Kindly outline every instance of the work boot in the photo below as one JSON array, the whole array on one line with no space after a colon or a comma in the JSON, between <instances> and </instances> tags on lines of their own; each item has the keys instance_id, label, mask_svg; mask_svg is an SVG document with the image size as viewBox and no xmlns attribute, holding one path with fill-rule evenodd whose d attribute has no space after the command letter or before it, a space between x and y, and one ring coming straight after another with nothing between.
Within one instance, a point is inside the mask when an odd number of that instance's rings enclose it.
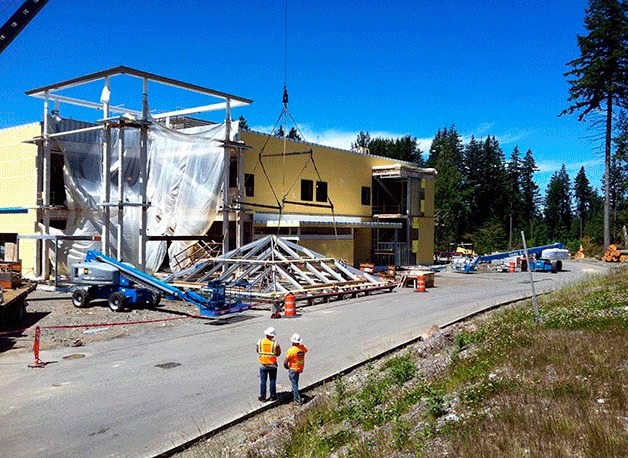
<instances>
[{"instance_id":1,"label":"work boot","mask_svg":"<svg viewBox=\"0 0 628 458\"><path fill-rule=\"evenodd\" d=\"M258 400L261 402L265 402L266 401L266 397L264 396L258 396Z\"/></svg>"},{"instance_id":2,"label":"work boot","mask_svg":"<svg viewBox=\"0 0 628 458\"><path fill-rule=\"evenodd\" d=\"M278 399L277 395L272 395L269 397L269 401L276 401Z\"/></svg>"}]
</instances>

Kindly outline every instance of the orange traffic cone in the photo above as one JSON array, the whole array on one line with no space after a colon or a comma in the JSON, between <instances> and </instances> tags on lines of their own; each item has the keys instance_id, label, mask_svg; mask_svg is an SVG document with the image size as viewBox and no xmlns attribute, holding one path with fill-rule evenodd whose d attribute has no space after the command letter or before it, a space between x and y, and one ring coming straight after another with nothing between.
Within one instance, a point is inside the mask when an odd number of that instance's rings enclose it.
<instances>
[{"instance_id":1,"label":"orange traffic cone","mask_svg":"<svg viewBox=\"0 0 628 458\"><path fill-rule=\"evenodd\" d=\"M426 288L425 277L422 275L418 275L416 281L416 292L426 292Z\"/></svg>"},{"instance_id":2,"label":"orange traffic cone","mask_svg":"<svg viewBox=\"0 0 628 458\"><path fill-rule=\"evenodd\" d=\"M296 315L296 307L295 296L293 293L289 292L285 297L284 302L284 317L295 317Z\"/></svg>"}]
</instances>

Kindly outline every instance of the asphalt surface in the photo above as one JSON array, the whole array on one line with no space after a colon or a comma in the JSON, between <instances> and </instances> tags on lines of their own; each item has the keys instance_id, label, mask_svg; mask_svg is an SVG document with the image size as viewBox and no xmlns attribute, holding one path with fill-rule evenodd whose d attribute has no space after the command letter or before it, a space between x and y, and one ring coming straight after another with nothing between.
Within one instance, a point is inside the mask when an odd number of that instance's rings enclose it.
<instances>
[{"instance_id":1,"label":"asphalt surface","mask_svg":"<svg viewBox=\"0 0 628 458\"><path fill-rule=\"evenodd\" d=\"M465 274L445 272L436 274L436 287L419 294L407 288L388 293L318 305L299 310L300 316L291 319L271 320L269 312L253 311L226 322L204 322L190 319L181 325L75 348L63 348L42 352L41 360L51 362L43 369L27 368L33 357L29 353L0 354L0 433L1 455L15 457L57 457L154 456L264 406L257 400L259 381L255 343L268 325L275 326L284 354L290 345L289 338L294 331L300 333L309 349L300 387L311 384L423 334L433 325L441 325L494 305L531 295L528 273L487 273ZM537 293L554 289L587 275L606 271L605 266L568 261L563 264L566 271L557 274L534 273ZM278 377L278 391L289 392L287 372L280 367ZM72 358L73 353L85 357Z\"/></svg>"}]
</instances>

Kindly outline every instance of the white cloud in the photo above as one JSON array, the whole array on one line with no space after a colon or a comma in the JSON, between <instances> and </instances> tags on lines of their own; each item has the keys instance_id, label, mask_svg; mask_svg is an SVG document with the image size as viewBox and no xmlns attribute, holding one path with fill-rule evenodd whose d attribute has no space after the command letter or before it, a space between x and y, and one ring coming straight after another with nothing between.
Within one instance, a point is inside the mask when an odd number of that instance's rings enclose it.
<instances>
[{"instance_id":1,"label":"white cloud","mask_svg":"<svg viewBox=\"0 0 628 458\"><path fill-rule=\"evenodd\" d=\"M335 129L331 129L320 131L314 129L307 125L300 125L299 128L303 135L305 140L309 142L328 146L347 150L351 150L351 145L357 138L359 131L344 131ZM370 138L396 138L403 137L410 134L404 133L399 133L383 131L369 131ZM428 151L432 142L432 138L417 138L417 143L420 149L424 152ZM252 130L268 133L272 130L272 126L251 126Z\"/></svg>"},{"instance_id":2,"label":"white cloud","mask_svg":"<svg viewBox=\"0 0 628 458\"><path fill-rule=\"evenodd\" d=\"M309 142L328 146L347 150L351 150L351 145L356 139L360 131L345 131L337 129L331 129L319 131L308 125L300 125L299 128L305 140ZM473 134L476 138L480 138L485 137L490 134L490 130L494 127L495 123L485 122L480 124L470 133L461 135L463 143L467 144ZM507 132L500 135L493 134L501 144L513 143L525 136L527 134L524 130L520 132ZM413 134L385 131L369 131L370 138L397 138ZM428 153L434 137L424 138L416 138L418 146L424 154ZM265 126L251 126L253 130L266 133L270 133L274 126L267 125Z\"/></svg>"},{"instance_id":3,"label":"white cloud","mask_svg":"<svg viewBox=\"0 0 628 458\"><path fill-rule=\"evenodd\" d=\"M538 173L553 173L559 170L564 163L568 174L577 173L583 166L587 172L590 169L597 169L604 164L603 159L593 159L586 161L565 163L565 162L558 160L543 160L536 163L539 170Z\"/></svg>"}]
</instances>

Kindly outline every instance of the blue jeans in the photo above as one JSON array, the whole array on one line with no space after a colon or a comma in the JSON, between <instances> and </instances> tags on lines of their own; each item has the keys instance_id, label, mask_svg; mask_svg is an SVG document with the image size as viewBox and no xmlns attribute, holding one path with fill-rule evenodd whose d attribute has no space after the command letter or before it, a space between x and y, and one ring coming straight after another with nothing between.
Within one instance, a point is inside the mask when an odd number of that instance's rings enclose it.
<instances>
[{"instance_id":1,"label":"blue jeans","mask_svg":"<svg viewBox=\"0 0 628 458\"><path fill-rule=\"evenodd\" d=\"M276 397L276 386L277 368L276 366L260 365L259 374L260 372L260 396L266 398L266 381L268 376L270 383L269 389L270 391L270 397L272 398Z\"/></svg>"},{"instance_id":2,"label":"blue jeans","mask_svg":"<svg viewBox=\"0 0 628 458\"><path fill-rule=\"evenodd\" d=\"M294 370L289 370L289 379L291 383L292 390L294 399L294 402L299 403L301 402L301 398L300 396L298 384L299 382L300 372L292 371Z\"/></svg>"}]
</instances>

